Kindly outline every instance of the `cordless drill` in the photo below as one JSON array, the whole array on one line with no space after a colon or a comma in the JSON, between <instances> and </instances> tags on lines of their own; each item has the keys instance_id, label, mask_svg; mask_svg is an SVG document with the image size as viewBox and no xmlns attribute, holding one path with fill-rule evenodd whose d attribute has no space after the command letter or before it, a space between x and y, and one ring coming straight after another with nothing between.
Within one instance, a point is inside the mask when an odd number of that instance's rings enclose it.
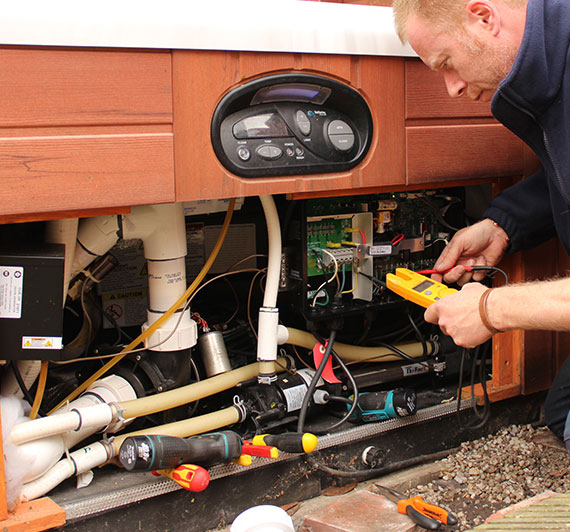
<instances>
[{"instance_id":1,"label":"cordless drill","mask_svg":"<svg viewBox=\"0 0 570 532\"><path fill-rule=\"evenodd\" d=\"M351 420L357 420L368 422L381 421L404 416L413 415L417 412L417 398L414 390L404 389L393 390L380 392L365 392L358 395L358 403Z\"/></svg>"}]
</instances>

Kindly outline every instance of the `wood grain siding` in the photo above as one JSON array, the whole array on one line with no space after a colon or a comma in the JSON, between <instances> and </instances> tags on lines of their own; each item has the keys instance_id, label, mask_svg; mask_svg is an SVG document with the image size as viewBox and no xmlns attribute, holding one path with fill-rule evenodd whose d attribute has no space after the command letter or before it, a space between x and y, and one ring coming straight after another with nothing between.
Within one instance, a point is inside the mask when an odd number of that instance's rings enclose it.
<instances>
[{"instance_id":1,"label":"wood grain siding","mask_svg":"<svg viewBox=\"0 0 570 532\"><path fill-rule=\"evenodd\" d=\"M176 171L176 196L179 201L265 194L319 192L374 186L404 184L404 80L403 62L401 58L359 57L332 55L206 51L173 51L175 157ZM370 106L373 114L374 136L371 150L361 164L350 172L248 179L239 177L226 170L216 158L210 142L210 123L216 106L223 95L233 88L246 81L277 72L310 72L340 80L359 90Z\"/></svg>"},{"instance_id":2,"label":"wood grain siding","mask_svg":"<svg viewBox=\"0 0 570 532\"><path fill-rule=\"evenodd\" d=\"M405 65L406 91L406 104L405 108L406 120L417 118L425 119L430 118L446 118L479 117L491 117L490 102L476 102L463 98L450 98L442 74L430 70L419 60L406 60Z\"/></svg>"},{"instance_id":3,"label":"wood grain siding","mask_svg":"<svg viewBox=\"0 0 570 532\"><path fill-rule=\"evenodd\" d=\"M407 178L409 184L432 182L443 182L460 178L469 178L484 177L493 178L512 175L521 175L523 168L522 143L511 133L499 124L485 124L483 125L464 125L412 127L406 128L407 168Z\"/></svg>"},{"instance_id":4,"label":"wood grain siding","mask_svg":"<svg viewBox=\"0 0 570 532\"><path fill-rule=\"evenodd\" d=\"M32 212L45 212L75 209L86 209L173 201L174 195L172 148L172 134L167 127L149 126L134 130L130 127L116 128L112 131L102 132L95 128L64 134L0 137L0 202L2 215Z\"/></svg>"},{"instance_id":5,"label":"wood grain siding","mask_svg":"<svg viewBox=\"0 0 570 532\"><path fill-rule=\"evenodd\" d=\"M474 102L464 98L452 98L448 95L442 75L427 68L420 60L408 59L405 63L406 87L405 91L406 173L408 185L438 183L479 178L495 179L506 176L519 176L523 174L525 165L525 156L522 142L513 134L492 117L489 102Z\"/></svg>"},{"instance_id":6,"label":"wood grain siding","mask_svg":"<svg viewBox=\"0 0 570 532\"><path fill-rule=\"evenodd\" d=\"M171 67L170 53L43 49L22 49L0 49L0 127L47 127L74 125L163 124L172 122Z\"/></svg>"},{"instance_id":7,"label":"wood grain siding","mask_svg":"<svg viewBox=\"0 0 570 532\"><path fill-rule=\"evenodd\" d=\"M167 52L15 48L2 48L0 52L0 162L0 221L28 220L31 214L86 210L174 201L174 162L173 158L171 54Z\"/></svg>"}]
</instances>

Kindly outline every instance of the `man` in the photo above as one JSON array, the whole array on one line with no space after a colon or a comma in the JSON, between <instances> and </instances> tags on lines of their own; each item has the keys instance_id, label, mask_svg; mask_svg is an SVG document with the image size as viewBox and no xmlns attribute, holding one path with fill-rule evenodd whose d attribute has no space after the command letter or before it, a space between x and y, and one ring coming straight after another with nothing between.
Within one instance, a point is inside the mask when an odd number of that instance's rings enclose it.
<instances>
[{"instance_id":1,"label":"man","mask_svg":"<svg viewBox=\"0 0 570 532\"><path fill-rule=\"evenodd\" d=\"M427 309L425 319L440 326L459 346L472 347L484 342L497 332L513 329L570 331L570 277L491 289L477 282L466 284L469 280L480 281L485 274L465 272L465 265L496 265L507 250L512 252L533 247L557 235L569 253L570 248L570 2L566 0L394 0L394 19L401 41L408 41L426 65L442 73L451 98L465 96L473 100L492 101L491 108L495 117L525 141L537 154L542 164L541 170L494 198L482 221L458 232L436 262L437 280L464 285L461 291L444 298ZM546 422L554 433L566 440L570 451L570 391L570 356L556 378L546 400L545 411Z\"/></svg>"}]
</instances>

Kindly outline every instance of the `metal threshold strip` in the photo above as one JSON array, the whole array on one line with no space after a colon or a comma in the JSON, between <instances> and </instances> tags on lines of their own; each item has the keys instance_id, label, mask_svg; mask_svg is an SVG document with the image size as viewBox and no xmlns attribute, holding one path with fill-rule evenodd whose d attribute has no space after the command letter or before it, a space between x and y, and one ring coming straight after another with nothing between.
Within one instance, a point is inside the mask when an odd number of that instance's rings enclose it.
<instances>
[{"instance_id":1,"label":"metal threshold strip","mask_svg":"<svg viewBox=\"0 0 570 532\"><path fill-rule=\"evenodd\" d=\"M65 510L67 521L88 517L147 499L180 490L180 486L170 479L163 477L155 477L148 473L140 473L141 483L124 488L108 489L103 493L81 497L81 491L77 489L78 499L59 503L57 495L52 498L57 503ZM455 413L457 409L457 400L434 406L419 410L415 416L403 417L377 423L363 425L340 432L319 437L318 451L336 446L350 443L355 441L398 429L402 427L427 421ZM246 467L235 464L227 464L211 467L209 471L211 480L222 478L290 459L296 456L286 453L280 453L278 459L256 458L250 466ZM472 404L472 400L462 400L460 410L469 408Z\"/></svg>"}]
</instances>

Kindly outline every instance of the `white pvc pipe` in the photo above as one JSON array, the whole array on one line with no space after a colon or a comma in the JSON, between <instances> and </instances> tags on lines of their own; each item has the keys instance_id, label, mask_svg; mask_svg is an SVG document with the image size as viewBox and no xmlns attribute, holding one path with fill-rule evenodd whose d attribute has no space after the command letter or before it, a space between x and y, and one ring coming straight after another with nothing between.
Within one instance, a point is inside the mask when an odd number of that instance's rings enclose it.
<instances>
[{"instance_id":1,"label":"white pvc pipe","mask_svg":"<svg viewBox=\"0 0 570 532\"><path fill-rule=\"evenodd\" d=\"M79 224L77 239L71 273L72 278L92 262L96 257L101 256L108 252L118 240L119 236L119 218L115 215L109 215L83 219Z\"/></svg>"},{"instance_id":2,"label":"white pvc pipe","mask_svg":"<svg viewBox=\"0 0 570 532\"><path fill-rule=\"evenodd\" d=\"M144 244L144 255L147 260L168 260L186 256L187 250L186 231L184 213L184 208L182 203L132 207L131 213L122 216L122 222L123 238L127 239L136 238L141 239Z\"/></svg>"},{"instance_id":3,"label":"white pvc pipe","mask_svg":"<svg viewBox=\"0 0 570 532\"><path fill-rule=\"evenodd\" d=\"M184 256L176 259L166 260L147 260L149 275L148 279L149 297L149 308L147 312L147 321L143 326L143 331L149 327L165 313L174 303L180 299L186 290L186 270ZM174 313L158 330L145 339L145 348L156 351L179 351L193 347L197 342L197 325L191 318L190 309L187 309L181 318L179 311Z\"/></svg>"},{"instance_id":4,"label":"white pvc pipe","mask_svg":"<svg viewBox=\"0 0 570 532\"><path fill-rule=\"evenodd\" d=\"M75 474L78 475L106 463L111 457L111 451L109 447L101 442L96 443L78 450L70 454L69 457L60 461L44 475L38 479L24 485L21 496L24 501L29 501L44 495L60 484L62 482Z\"/></svg>"},{"instance_id":5,"label":"white pvc pipe","mask_svg":"<svg viewBox=\"0 0 570 532\"><path fill-rule=\"evenodd\" d=\"M230 407L220 411L149 429L119 436L109 444L98 442L73 452L69 457L60 461L40 478L23 486L22 497L24 501L28 501L43 496L71 476L80 474L102 465L117 455L121 444L127 436L139 434L154 434L169 435L179 437L187 437L197 434L212 431L239 422L240 418L239 410L235 407Z\"/></svg>"},{"instance_id":6,"label":"white pvc pipe","mask_svg":"<svg viewBox=\"0 0 570 532\"><path fill-rule=\"evenodd\" d=\"M98 405L75 409L61 414L57 412L52 415L25 422L14 426L9 435L10 441L16 445L44 437L76 430L87 427L95 428L94 432L105 427L115 420L117 414L115 408L109 404L103 403Z\"/></svg>"},{"instance_id":7,"label":"white pvc pipe","mask_svg":"<svg viewBox=\"0 0 570 532\"><path fill-rule=\"evenodd\" d=\"M148 279L149 307L147 313L147 321L143 326L143 331L147 329L167 311L186 291L186 272L185 257L187 253L187 242L183 203L133 207L131 213L123 216L123 237L127 239L136 238L143 240L144 255L147 260L149 275ZM197 342L197 325L192 319L188 308L182 317L177 312L152 334L145 339L145 348L155 351L179 351L193 347Z\"/></svg>"}]
</instances>

